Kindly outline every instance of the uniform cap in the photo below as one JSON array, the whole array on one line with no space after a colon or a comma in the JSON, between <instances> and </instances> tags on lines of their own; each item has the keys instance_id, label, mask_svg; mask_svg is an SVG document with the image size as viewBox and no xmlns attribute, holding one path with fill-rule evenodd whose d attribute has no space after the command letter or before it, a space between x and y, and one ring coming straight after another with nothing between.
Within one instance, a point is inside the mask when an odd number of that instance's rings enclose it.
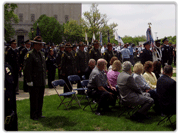
<instances>
[{"instance_id":1,"label":"uniform cap","mask_svg":"<svg viewBox=\"0 0 180 134\"><path fill-rule=\"evenodd\" d=\"M143 44L144 46L149 44L150 46L150 41L147 41Z\"/></svg>"}]
</instances>

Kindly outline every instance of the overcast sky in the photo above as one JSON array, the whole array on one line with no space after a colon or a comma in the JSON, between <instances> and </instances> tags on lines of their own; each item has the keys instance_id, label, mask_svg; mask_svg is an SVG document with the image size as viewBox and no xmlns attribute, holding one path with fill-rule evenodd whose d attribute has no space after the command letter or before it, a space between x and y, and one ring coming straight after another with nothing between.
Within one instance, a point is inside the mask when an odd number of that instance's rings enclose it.
<instances>
[{"instance_id":1,"label":"overcast sky","mask_svg":"<svg viewBox=\"0 0 180 134\"><path fill-rule=\"evenodd\" d=\"M125 35L132 36L132 37L137 36L146 35L146 31L148 27L148 23L150 22L153 24L151 25L153 37L155 40L156 36L155 32L157 32L157 36L160 40L160 38L164 38L166 36L175 36L176 34L176 8L177 8L176 4L125 4L120 4L122 3L115 4L103 3L105 4L100 3L98 6L100 13L105 14L106 14L109 20L108 22L109 24L113 22L119 24L116 28L119 36L124 37ZM86 11L90 11L91 4L82 4L82 14Z\"/></svg>"}]
</instances>

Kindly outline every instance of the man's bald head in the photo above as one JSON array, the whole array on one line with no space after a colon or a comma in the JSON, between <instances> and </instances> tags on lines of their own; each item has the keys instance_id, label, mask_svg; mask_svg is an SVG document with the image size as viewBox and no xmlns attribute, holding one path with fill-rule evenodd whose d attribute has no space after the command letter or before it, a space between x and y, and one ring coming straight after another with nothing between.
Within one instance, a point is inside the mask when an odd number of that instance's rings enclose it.
<instances>
[{"instance_id":1,"label":"man's bald head","mask_svg":"<svg viewBox=\"0 0 180 134\"><path fill-rule=\"evenodd\" d=\"M105 65L106 65L106 60L101 58L102 59L98 59L97 64L98 69L102 71L103 70Z\"/></svg>"}]
</instances>

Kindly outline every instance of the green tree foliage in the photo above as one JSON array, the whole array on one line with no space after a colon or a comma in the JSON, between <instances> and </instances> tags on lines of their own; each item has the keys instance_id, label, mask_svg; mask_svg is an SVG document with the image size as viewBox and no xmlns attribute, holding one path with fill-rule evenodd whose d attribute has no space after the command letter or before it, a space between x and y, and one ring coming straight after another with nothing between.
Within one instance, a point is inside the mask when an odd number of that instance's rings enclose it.
<instances>
[{"instance_id":1,"label":"green tree foliage","mask_svg":"<svg viewBox=\"0 0 180 134\"><path fill-rule=\"evenodd\" d=\"M72 43L76 41L77 42L79 42L83 40L84 42L84 38L83 34L82 29L83 28L81 24L80 26L76 20L71 20L69 21L63 25L64 27L64 36L65 40Z\"/></svg>"},{"instance_id":2,"label":"green tree foliage","mask_svg":"<svg viewBox=\"0 0 180 134\"><path fill-rule=\"evenodd\" d=\"M6 41L10 41L10 37L11 38L14 36L15 32L14 28L12 26L12 21L13 23L17 23L19 22L19 18L18 17L14 12L14 11L17 7L17 5L15 4L11 4L8 3L4 4L4 27L6 32L5 33L5 39Z\"/></svg>"},{"instance_id":3,"label":"green tree foliage","mask_svg":"<svg viewBox=\"0 0 180 134\"><path fill-rule=\"evenodd\" d=\"M37 23L40 30L40 32L44 42L51 42L57 44L61 42L62 42L63 30L63 26L53 17L49 17L45 15L41 15L37 21L33 24L34 34L33 32L33 37L37 36L36 35ZM29 38L32 39L32 33L30 30L29 34Z\"/></svg>"},{"instance_id":4,"label":"green tree foliage","mask_svg":"<svg viewBox=\"0 0 180 134\"><path fill-rule=\"evenodd\" d=\"M88 35L88 40L90 41L92 40L93 32L95 33L95 38L99 40L99 36L101 31L102 33L103 42L107 42L107 34L109 30L110 39L114 37L113 34L115 30L115 26L116 27L119 25L115 23L113 23L108 25L107 22L108 22L107 15L105 14L101 14L98 9L98 4L92 4L91 9L90 7L90 11L87 11L83 13L83 18L81 19L81 23L84 28L84 32L86 31Z\"/></svg>"}]
</instances>

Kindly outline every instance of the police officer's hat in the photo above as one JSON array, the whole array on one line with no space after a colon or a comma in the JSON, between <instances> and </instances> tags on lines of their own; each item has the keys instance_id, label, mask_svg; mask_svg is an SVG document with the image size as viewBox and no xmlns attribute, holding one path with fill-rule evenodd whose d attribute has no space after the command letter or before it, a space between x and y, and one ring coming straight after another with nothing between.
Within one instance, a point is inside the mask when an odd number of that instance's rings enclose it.
<instances>
[{"instance_id":1,"label":"police officer's hat","mask_svg":"<svg viewBox=\"0 0 180 134\"><path fill-rule=\"evenodd\" d=\"M10 44L14 43L17 44L16 40L15 39L11 41L10 40Z\"/></svg>"},{"instance_id":2,"label":"police officer's hat","mask_svg":"<svg viewBox=\"0 0 180 134\"><path fill-rule=\"evenodd\" d=\"M73 43L72 48L77 47L77 46L78 45L74 44Z\"/></svg>"},{"instance_id":3,"label":"police officer's hat","mask_svg":"<svg viewBox=\"0 0 180 134\"><path fill-rule=\"evenodd\" d=\"M93 43L93 45L98 44L100 44L98 40L95 40Z\"/></svg>"},{"instance_id":4,"label":"police officer's hat","mask_svg":"<svg viewBox=\"0 0 180 134\"><path fill-rule=\"evenodd\" d=\"M164 44L165 41L169 41L166 36L162 41Z\"/></svg>"},{"instance_id":5,"label":"police officer's hat","mask_svg":"<svg viewBox=\"0 0 180 134\"><path fill-rule=\"evenodd\" d=\"M28 44L32 42L29 40L27 40L23 43Z\"/></svg>"},{"instance_id":6,"label":"police officer's hat","mask_svg":"<svg viewBox=\"0 0 180 134\"><path fill-rule=\"evenodd\" d=\"M150 45L150 41L147 41L142 45L147 46L145 45Z\"/></svg>"},{"instance_id":7,"label":"police officer's hat","mask_svg":"<svg viewBox=\"0 0 180 134\"><path fill-rule=\"evenodd\" d=\"M85 46L87 45L83 43L85 42L79 42L78 46L80 47L81 46Z\"/></svg>"},{"instance_id":8,"label":"police officer's hat","mask_svg":"<svg viewBox=\"0 0 180 134\"><path fill-rule=\"evenodd\" d=\"M72 46L69 42L67 43L66 43L65 47L68 48L68 47L72 48Z\"/></svg>"},{"instance_id":9,"label":"police officer's hat","mask_svg":"<svg viewBox=\"0 0 180 134\"><path fill-rule=\"evenodd\" d=\"M159 43L160 45L161 40L156 40L155 42L156 44Z\"/></svg>"},{"instance_id":10,"label":"police officer's hat","mask_svg":"<svg viewBox=\"0 0 180 134\"><path fill-rule=\"evenodd\" d=\"M58 47L64 47L64 44L62 43L58 45L60 46Z\"/></svg>"},{"instance_id":11,"label":"police officer's hat","mask_svg":"<svg viewBox=\"0 0 180 134\"><path fill-rule=\"evenodd\" d=\"M35 40L30 41L33 43L38 44L45 44L45 42L42 42L42 37L41 36L37 36L33 39Z\"/></svg>"}]
</instances>

